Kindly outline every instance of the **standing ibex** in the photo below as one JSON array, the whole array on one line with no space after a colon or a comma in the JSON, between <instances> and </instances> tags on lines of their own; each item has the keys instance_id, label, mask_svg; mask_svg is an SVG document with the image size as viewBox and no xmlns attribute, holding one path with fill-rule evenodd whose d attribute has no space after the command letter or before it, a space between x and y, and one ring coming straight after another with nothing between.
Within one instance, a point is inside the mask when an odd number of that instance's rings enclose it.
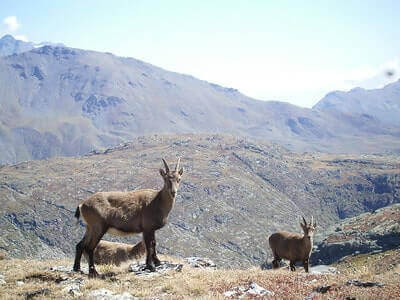
<instances>
[{"instance_id":1,"label":"standing ibex","mask_svg":"<svg viewBox=\"0 0 400 300\"><path fill-rule=\"evenodd\" d=\"M145 245L143 240L133 246L128 244L113 242L102 240L97 244L93 254L94 256L94 264L112 264L118 266L122 263L126 262L132 259L137 259L141 257L145 252ZM88 262L89 260L88 255L84 250L83 254Z\"/></svg>"},{"instance_id":2,"label":"standing ibex","mask_svg":"<svg viewBox=\"0 0 400 300\"><path fill-rule=\"evenodd\" d=\"M80 204L77 209L75 215L78 220L81 214L86 224L86 231L84 237L76 246L76 255L73 270L79 272L81 257L84 250L89 256L89 277L96 277L98 274L95 268L93 254L95 248L104 234L107 232L118 235L125 235L139 233L143 232L143 239L145 243L146 251L146 268L153 272L160 261L156 254L155 230L162 228L167 223L168 215L174 204L180 180L183 173L183 168L179 169L179 158L174 171L170 171L166 161L162 159L166 170L160 169L160 173L164 181L164 187L160 190L146 189L134 191L122 192L100 192L93 195L87 200Z\"/></svg>"},{"instance_id":3,"label":"standing ibex","mask_svg":"<svg viewBox=\"0 0 400 300\"><path fill-rule=\"evenodd\" d=\"M308 225L306 221L303 216L303 225L300 221L300 224L304 232L303 236L299 234L284 231L280 232L274 233L269 237L269 245L272 250L274 258L272 262L274 268L278 268L280 262L282 258L290 260L290 267L291 271L295 271L295 264L298 260L302 262L306 272L308 272L309 262L309 257L310 257L313 245L313 237L316 226L316 222L313 222L313 216L311 221Z\"/></svg>"}]
</instances>

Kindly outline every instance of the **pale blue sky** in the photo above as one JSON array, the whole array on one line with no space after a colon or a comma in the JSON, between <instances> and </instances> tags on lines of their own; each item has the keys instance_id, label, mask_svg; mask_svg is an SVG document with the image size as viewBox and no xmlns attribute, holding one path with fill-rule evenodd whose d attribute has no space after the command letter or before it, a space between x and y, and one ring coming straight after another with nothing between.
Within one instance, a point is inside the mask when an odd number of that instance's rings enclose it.
<instances>
[{"instance_id":1,"label":"pale blue sky","mask_svg":"<svg viewBox=\"0 0 400 300\"><path fill-rule=\"evenodd\" d=\"M172 71L189 74L202 79L238 89L247 95L258 99L287 101L297 105L310 107L330 91L355 87L377 88L400 77L400 1L348 1L216 1L144 1L107 1L93 0L79 1L75 0L65 1L38 0L32 1L0 0L0 35L10 33L16 36L23 36L32 41L45 41L60 42L72 47L111 52L119 55L137 58ZM389 69L396 70L395 75L389 78L383 74ZM16 19L5 19L15 15Z\"/></svg>"}]
</instances>

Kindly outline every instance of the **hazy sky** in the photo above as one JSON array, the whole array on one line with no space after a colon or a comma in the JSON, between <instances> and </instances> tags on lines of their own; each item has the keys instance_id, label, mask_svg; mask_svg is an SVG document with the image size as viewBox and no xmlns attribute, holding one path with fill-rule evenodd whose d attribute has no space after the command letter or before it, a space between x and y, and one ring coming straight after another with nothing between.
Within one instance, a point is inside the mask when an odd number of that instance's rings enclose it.
<instances>
[{"instance_id":1,"label":"hazy sky","mask_svg":"<svg viewBox=\"0 0 400 300\"><path fill-rule=\"evenodd\" d=\"M189 74L201 79L238 89L245 94L258 99L287 101L297 105L310 107L331 90L347 90L357 86L368 88L378 88L400 77L400 1L370 1L366 0L354 1L345 0L341 1L266 1L233 1L183 1L118 0L112 1L88 0L50 1L32 1L0 0L0 35L8 33L32 41L44 41L61 42L71 47L111 52L117 55L137 58L169 70ZM394 76L389 77L384 74L388 70L395 70Z\"/></svg>"}]
</instances>

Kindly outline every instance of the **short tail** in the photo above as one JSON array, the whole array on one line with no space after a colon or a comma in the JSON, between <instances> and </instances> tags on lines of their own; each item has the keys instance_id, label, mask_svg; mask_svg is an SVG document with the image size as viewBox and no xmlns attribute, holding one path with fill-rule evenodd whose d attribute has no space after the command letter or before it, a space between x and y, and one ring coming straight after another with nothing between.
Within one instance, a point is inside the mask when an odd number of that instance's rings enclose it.
<instances>
[{"instance_id":1,"label":"short tail","mask_svg":"<svg viewBox=\"0 0 400 300\"><path fill-rule=\"evenodd\" d=\"M80 207L78 206L75 212L75 215L74 215L77 220L77 223L79 223L80 215Z\"/></svg>"},{"instance_id":2,"label":"short tail","mask_svg":"<svg viewBox=\"0 0 400 300\"><path fill-rule=\"evenodd\" d=\"M129 253L129 257L132 258L138 259L144 255L146 251L145 244L143 240L142 240L136 244L130 251Z\"/></svg>"}]
</instances>

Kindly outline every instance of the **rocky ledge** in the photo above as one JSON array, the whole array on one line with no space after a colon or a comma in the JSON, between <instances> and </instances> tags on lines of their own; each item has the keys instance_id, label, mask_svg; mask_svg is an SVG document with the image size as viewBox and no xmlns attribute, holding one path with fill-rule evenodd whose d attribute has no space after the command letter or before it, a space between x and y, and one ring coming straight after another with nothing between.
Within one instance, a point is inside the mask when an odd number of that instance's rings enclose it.
<instances>
[{"instance_id":1,"label":"rocky ledge","mask_svg":"<svg viewBox=\"0 0 400 300\"><path fill-rule=\"evenodd\" d=\"M369 253L375 253L397 248L400 246L400 204L396 204L377 210L371 213L367 213L351 218L345 220L338 225L330 227L322 236L320 242L317 242L311 257L312 264L330 264L339 260L344 257L351 255L355 255Z\"/></svg>"}]
</instances>

